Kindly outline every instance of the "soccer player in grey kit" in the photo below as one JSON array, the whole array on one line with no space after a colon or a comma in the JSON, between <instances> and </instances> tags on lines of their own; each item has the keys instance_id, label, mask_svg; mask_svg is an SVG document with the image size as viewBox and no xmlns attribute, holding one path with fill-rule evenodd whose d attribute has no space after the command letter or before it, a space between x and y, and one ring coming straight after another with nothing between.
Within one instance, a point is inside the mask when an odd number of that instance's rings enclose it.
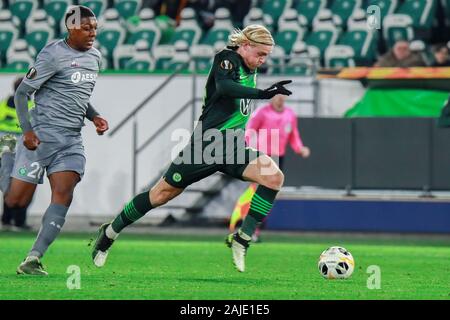
<instances>
[{"instance_id":1,"label":"soccer player in grey kit","mask_svg":"<svg viewBox=\"0 0 450 320\"><path fill-rule=\"evenodd\" d=\"M75 187L84 174L85 159L81 133L85 117L92 121L99 136L109 129L107 121L98 114L89 101L94 88L101 61L101 53L92 46L96 37L97 23L95 15L88 7L74 6L66 13L65 21L69 37L49 43L39 54L34 65L28 72L15 95L15 103L23 134L18 144L15 159L11 153L3 153L1 183L5 196L5 202L11 207L21 207L27 205L31 200L37 184L43 184L43 174L45 168L51 187L51 202L43 217L41 227L34 244L24 261L17 268L17 274L47 275L40 260L50 245L56 238L64 224L66 215L72 200ZM27 96L35 92L35 108L28 113ZM4 171L12 167L10 174Z\"/></svg>"}]
</instances>

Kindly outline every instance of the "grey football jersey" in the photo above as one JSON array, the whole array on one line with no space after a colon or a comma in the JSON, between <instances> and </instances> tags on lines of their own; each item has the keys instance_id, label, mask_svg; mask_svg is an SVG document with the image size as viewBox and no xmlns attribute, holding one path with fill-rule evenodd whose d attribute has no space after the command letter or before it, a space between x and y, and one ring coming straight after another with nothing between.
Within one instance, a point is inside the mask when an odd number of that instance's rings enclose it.
<instances>
[{"instance_id":1,"label":"grey football jersey","mask_svg":"<svg viewBox=\"0 0 450 320\"><path fill-rule=\"evenodd\" d=\"M92 48L87 51L78 51L70 47L64 39L53 42L44 47L38 55L35 64L28 72L24 79L24 83L35 89L35 108L30 111L32 126L46 125L62 127L74 129L80 129L84 124L84 120L89 100L95 85L101 62L101 54L97 49Z\"/></svg>"}]
</instances>

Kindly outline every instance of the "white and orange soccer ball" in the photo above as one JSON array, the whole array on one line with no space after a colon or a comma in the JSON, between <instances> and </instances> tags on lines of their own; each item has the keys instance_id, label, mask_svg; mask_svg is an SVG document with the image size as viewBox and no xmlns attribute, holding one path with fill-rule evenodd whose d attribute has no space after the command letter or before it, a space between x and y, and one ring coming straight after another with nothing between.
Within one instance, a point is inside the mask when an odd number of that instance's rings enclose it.
<instances>
[{"instance_id":1,"label":"white and orange soccer ball","mask_svg":"<svg viewBox=\"0 0 450 320\"><path fill-rule=\"evenodd\" d=\"M352 255L349 251L342 247L337 246L333 246L323 251L319 258L318 265L319 271L324 278L329 279L346 279L350 277L353 273L355 264L354 259Z\"/></svg>"}]
</instances>

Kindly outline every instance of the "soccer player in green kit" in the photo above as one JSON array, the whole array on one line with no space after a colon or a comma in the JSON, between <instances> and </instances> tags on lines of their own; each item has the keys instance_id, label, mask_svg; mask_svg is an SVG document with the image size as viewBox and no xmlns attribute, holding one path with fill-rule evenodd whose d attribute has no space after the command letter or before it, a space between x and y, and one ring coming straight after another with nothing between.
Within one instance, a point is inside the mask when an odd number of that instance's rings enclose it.
<instances>
[{"instance_id":1,"label":"soccer player in green kit","mask_svg":"<svg viewBox=\"0 0 450 320\"><path fill-rule=\"evenodd\" d=\"M148 191L135 196L112 222L101 225L92 253L93 263L100 268L105 264L109 249L122 230L143 216L152 209L163 205L183 192L186 187L218 171L242 180L254 182L258 184L248 215L237 232L227 238L227 243L232 251L233 262L238 271L245 272L245 257L252 235L257 227L270 211L275 198L283 184L284 176L278 166L270 157L245 145L245 126L251 113L250 106L251 99L270 99L277 94L290 95L292 92L283 87L292 81L288 80L279 82L264 90L256 88L257 68L263 64L273 49L274 41L269 31L262 25L251 25L242 30L237 30L230 35L228 46L216 54L207 81L202 114L188 144L173 161L164 176Z\"/></svg>"}]
</instances>

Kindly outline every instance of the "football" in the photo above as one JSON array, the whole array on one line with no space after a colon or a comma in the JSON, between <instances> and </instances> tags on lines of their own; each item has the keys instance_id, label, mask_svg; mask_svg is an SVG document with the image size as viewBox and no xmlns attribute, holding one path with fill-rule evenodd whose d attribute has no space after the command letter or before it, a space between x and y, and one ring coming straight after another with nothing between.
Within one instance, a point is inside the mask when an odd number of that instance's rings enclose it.
<instances>
[{"instance_id":1,"label":"football","mask_svg":"<svg viewBox=\"0 0 450 320\"><path fill-rule=\"evenodd\" d=\"M337 246L333 246L323 251L319 258L318 265L319 271L324 278L329 279L345 279L349 278L352 274L354 269L355 264L354 259L352 255L349 251L342 247Z\"/></svg>"}]
</instances>

